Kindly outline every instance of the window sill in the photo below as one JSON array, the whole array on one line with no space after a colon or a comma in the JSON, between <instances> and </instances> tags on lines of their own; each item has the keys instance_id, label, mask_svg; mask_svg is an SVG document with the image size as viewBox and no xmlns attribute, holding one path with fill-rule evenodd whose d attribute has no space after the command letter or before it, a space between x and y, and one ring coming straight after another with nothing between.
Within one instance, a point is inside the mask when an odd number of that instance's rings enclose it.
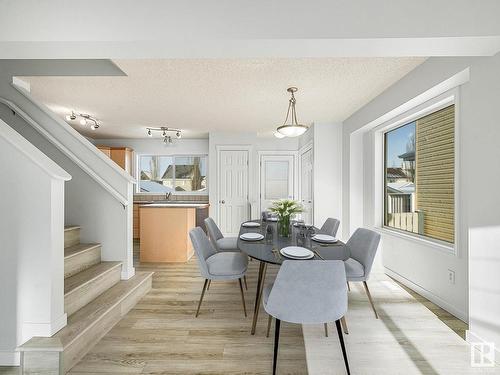
<instances>
[{"instance_id":1,"label":"window sill","mask_svg":"<svg viewBox=\"0 0 500 375\"><path fill-rule=\"evenodd\" d=\"M421 236L403 232L396 229L385 227L376 227L375 230L380 233L384 235L388 235L411 241L416 243L420 245L428 246L445 253L451 255L457 255L456 249L454 244L448 244L444 242L437 240L429 239Z\"/></svg>"}]
</instances>

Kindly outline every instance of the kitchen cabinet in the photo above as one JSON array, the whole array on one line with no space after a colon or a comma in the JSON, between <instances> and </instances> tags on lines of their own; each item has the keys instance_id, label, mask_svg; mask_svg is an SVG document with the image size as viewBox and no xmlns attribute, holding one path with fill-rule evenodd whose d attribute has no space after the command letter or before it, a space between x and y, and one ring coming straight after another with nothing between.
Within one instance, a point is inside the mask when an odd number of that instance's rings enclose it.
<instances>
[{"instance_id":1,"label":"kitchen cabinet","mask_svg":"<svg viewBox=\"0 0 500 375\"><path fill-rule=\"evenodd\" d=\"M113 160L117 164L123 169L131 175L133 175L133 149L126 147L113 147L101 145L98 145L97 148L102 152Z\"/></svg>"}]
</instances>

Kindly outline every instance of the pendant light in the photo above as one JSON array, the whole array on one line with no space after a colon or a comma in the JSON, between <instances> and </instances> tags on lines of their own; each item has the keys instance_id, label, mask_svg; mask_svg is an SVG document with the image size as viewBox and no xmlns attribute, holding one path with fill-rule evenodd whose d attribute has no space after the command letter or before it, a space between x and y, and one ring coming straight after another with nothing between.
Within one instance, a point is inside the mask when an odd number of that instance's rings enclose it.
<instances>
[{"instance_id":1,"label":"pendant light","mask_svg":"<svg viewBox=\"0 0 500 375\"><path fill-rule=\"evenodd\" d=\"M286 137L295 137L299 136L303 134L308 130L308 126L298 123L295 106L296 105L296 101L294 93L298 91L298 87L291 87L286 90L291 94L291 95L285 121L282 125L277 128L277 132L282 135ZM290 116L290 123L287 122Z\"/></svg>"}]
</instances>

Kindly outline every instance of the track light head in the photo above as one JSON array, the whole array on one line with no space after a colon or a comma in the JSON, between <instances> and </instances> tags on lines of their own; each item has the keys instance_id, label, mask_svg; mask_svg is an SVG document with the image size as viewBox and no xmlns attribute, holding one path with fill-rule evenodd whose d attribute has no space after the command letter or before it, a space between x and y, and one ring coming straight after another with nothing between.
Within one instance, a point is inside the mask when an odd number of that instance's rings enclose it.
<instances>
[{"instance_id":1,"label":"track light head","mask_svg":"<svg viewBox=\"0 0 500 375\"><path fill-rule=\"evenodd\" d=\"M152 133L151 129L148 129L147 131L147 135L148 137L152 137Z\"/></svg>"},{"instance_id":2,"label":"track light head","mask_svg":"<svg viewBox=\"0 0 500 375\"><path fill-rule=\"evenodd\" d=\"M177 131L176 134L177 139L180 139L181 137L181 132L179 131Z\"/></svg>"}]
</instances>

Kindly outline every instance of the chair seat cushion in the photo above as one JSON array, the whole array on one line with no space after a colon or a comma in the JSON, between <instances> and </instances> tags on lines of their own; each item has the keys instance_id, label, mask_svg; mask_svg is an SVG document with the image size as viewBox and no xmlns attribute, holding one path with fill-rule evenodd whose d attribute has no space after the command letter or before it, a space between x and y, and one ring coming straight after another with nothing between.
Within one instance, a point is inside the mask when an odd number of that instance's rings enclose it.
<instances>
[{"instance_id":1,"label":"chair seat cushion","mask_svg":"<svg viewBox=\"0 0 500 375\"><path fill-rule=\"evenodd\" d=\"M262 299L264 306L267 305L268 299L271 292L272 288L274 284L275 283L270 283L265 286L262 293Z\"/></svg>"},{"instance_id":2,"label":"chair seat cushion","mask_svg":"<svg viewBox=\"0 0 500 375\"><path fill-rule=\"evenodd\" d=\"M224 237L216 241L219 251L239 251L237 244L237 237Z\"/></svg>"},{"instance_id":3,"label":"chair seat cushion","mask_svg":"<svg viewBox=\"0 0 500 375\"><path fill-rule=\"evenodd\" d=\"M359 262L352 258L349 258L344 262L345 266L347 280L350 280L358 278L364 278L364 269L363 265Z\"/></svg>"},{"instance_id":4,"label":"chair seat cushion","mask_svg":"<svg viewBox=\"0 0 500 375\"><path fill-rule=\"evenodd\" d=\"M248 264L248 258L246 255L239 252L221 252L213 255L209 257L206 261L208 268L209 274L215 276L236 277L240 277L246 272Z\"/></svg>"}]
</instances>

